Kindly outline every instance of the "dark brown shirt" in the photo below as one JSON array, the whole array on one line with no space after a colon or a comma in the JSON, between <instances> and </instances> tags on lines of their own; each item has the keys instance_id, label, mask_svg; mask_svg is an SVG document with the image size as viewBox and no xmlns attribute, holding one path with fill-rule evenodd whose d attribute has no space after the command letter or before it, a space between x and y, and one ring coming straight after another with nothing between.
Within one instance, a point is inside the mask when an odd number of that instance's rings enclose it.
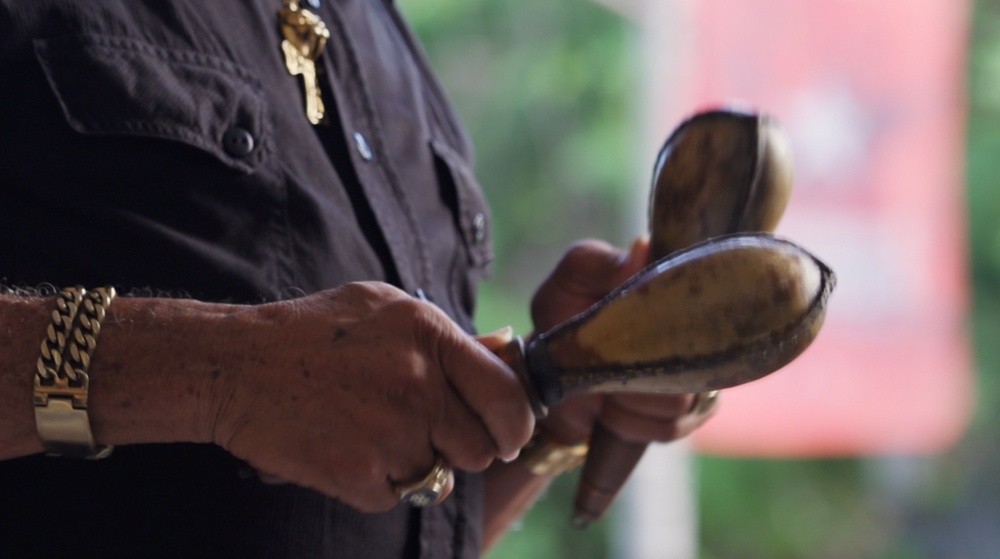
<instances>
[{"instance_id":1,"label":"dark brown shirt","mask_svg":"<svg viewBox=\"0 0 1000 559\"><path fill-rule=\"evenodd\" d=\"M389 0L323 0L318 8L302 3L325 21L332 35L322 58L320 84L331 119L328 126L312 126L305 117L302 81L286 70L277 15L282 0L31 0L1 0L0 5L0 281L13 284L98 285L164 290L203 299L253 303L290 298L358 280L387 280L416 295L422 293L470 331L476 283L491 261L488 211L472 173L470 144L410 34ZM86 462L34 457L0 463L0 556L145 557L476 557L481 539L481 479L460 474L455 491L443 506L422 510L402 507L381 515L360 514L341 503L293 486L269 486L239 474L241 463L211 445L140 445L118 449L107 461Z\"/></svg>"}]
</instances>

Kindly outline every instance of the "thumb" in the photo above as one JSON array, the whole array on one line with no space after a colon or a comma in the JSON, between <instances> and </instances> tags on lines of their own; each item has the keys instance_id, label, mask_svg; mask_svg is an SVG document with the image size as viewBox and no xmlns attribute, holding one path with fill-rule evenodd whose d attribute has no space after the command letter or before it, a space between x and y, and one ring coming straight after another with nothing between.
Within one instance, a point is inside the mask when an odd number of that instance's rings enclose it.
<instances>
[{"instance_id":1,"label":"thumb","mask_svg":"<svg viewBox=\"0 0 1000 559\"><path fill-rule=\"evenodd\" d=\"M634 240L630 248L618 270L615 284L619 285L646 267L650 262L650 238L648 234L644 234Z\"/></svg>"},{"instance_id":2,"label":"thumb","mask_svg":"<svg viewBox=\"0 0 1000 559\"><path fill-rule=\"evenodd\" d=\"M505 326L492 332L476 336L476 340L487 349L495 353L510 343L513 339L513 327L509 326Z\"/></svg>"}]
</instances>

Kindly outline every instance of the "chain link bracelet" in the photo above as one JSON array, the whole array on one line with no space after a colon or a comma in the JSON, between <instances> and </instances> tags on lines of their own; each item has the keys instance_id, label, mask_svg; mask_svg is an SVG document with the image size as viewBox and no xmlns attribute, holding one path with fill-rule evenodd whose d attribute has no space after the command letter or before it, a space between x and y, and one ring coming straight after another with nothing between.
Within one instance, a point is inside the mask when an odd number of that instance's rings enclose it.
<instances>
[{"instance_id":1,"label":"chain link bracelet","mask_svg":"<svg viewBox=\"0 0 1000 559\"><path fill-rule=\"evenodd\" d=\"M94 442L87 410L89 391L89 368L101 329L101 325L116 294L113 287L99 288L89 292L80 286L61 290L56 298L56 306L51 315L52 321L41 344L39 357L36 364L34 387L34 400L36 427L49 455L94 459L105 458L114 448L110 446L97 446Z\"/></svg>"}]
</instances>

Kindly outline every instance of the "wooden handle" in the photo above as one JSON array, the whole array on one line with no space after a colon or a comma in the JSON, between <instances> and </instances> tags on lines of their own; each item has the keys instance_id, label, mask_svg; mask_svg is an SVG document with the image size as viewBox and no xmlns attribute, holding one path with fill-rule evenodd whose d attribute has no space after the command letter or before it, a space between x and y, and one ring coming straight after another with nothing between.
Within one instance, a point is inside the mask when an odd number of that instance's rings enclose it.
<instances>
[{"instance_id":1,"label":"wooden handle","mask_svg":"<svg viewBox=\"0 0 1000 559\"><path fill-rule=\"evenodd\" d=\"M603 424L597 423L590 440L587 459L583 468L574 504L573 526L581 529L600 519L603 514L607 510L642 457L647 447L646 443L636 443L625 441L606 428Z\"/></svg>"}]
</instances>

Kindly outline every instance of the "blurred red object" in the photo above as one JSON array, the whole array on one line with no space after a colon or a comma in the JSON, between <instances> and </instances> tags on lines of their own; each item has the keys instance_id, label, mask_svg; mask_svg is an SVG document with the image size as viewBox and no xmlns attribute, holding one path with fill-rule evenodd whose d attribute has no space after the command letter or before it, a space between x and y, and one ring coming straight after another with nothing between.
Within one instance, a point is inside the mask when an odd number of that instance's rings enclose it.
<instances>
[{"instance_id":1,"label":"blurred red object","mask_svg":"<svg viewBox=\"0 0 1000 559\"><path fill-rule=\"evenodd\" d=\"M815 343L797 362L763 380L723 392L720 413L693 438L698 452L734 456L788 457L941 452L957 441L971 416L974 387L966 320L968 294L964 206L964 93L969 10L968 1L908 0L870 2L835 0L683 0L681 14L687 49L674 59L685 61L671 72L673 88L655 124L663 135L694 107L739 103L776 116L790 134L796 158L796 188L778 235L792 239L826 260L839 275L824 329Z\"/></svg>"}]
</instances>

